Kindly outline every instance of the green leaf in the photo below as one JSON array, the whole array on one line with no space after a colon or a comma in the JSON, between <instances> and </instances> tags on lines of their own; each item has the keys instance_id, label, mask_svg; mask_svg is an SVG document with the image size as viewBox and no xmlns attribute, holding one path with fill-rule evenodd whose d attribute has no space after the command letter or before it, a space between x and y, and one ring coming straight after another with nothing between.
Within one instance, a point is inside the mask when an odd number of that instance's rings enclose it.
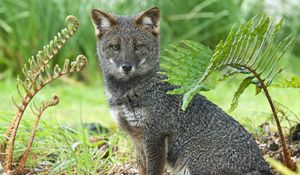
<instances>
[{"instance_id":1,"label":"green leaf","mask_svg":"<svg viewBox=\"0 0 300 175\"><path fill-rule=\"evenodd\" d=\"M248 77L243 80L239 87L237 91L235 92L234 97L232 101L231 106L228 112L229 112L229 113L234 111L237 106L238 102L239 99L241 95L245 90L251 83L252 81L255 77L253 76L249 77Z\"/></svg>"},{"instance_id":2,"label":"green leaf","mask_svg":"<svg viewBox=\"0 0 300 175\"><path fill-rule=\"evenodd\" d=\"M167 75L168 77L165 81L172 84L179 86L180 88L169 91L168 94L182 94L188 92L198 79L202 76L205 71L210 59L212 55L212 51L207 47L197 42L185 40L176 44L170 44L165 50L165 54L161 56L161 62L160 67L161 65L162 70L161 74ZM207 88L202 88L199 90L207 90Z\"/></svg>"},{"instance_id":3,"label":"green leaf","mask_svg":"<svg viewBox=\"0 0 300 175\"><path fill-rule=\"evenodd\" d=\"M196 88L194 88L184 94L183 99L182 110L184 111L186 109L193 98L197 93L200 89Z\"/></svg>"}]
</instances>

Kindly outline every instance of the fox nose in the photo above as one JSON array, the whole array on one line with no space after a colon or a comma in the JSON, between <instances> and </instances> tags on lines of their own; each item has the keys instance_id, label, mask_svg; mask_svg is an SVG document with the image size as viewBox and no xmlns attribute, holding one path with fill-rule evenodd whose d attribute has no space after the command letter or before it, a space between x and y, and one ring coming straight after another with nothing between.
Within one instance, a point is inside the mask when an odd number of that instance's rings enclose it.
<instances>
[{"instance_id":1,"label":"fox nose","mask_svg":"<svg viewBox=\"0 0 300 175\"><path fill-rule=\"evenodd\" d=\"M121 66L122 70L126 73L128 73L132 70L132 66L128 64L124 64Z\"/></svg>"}]
</instances>

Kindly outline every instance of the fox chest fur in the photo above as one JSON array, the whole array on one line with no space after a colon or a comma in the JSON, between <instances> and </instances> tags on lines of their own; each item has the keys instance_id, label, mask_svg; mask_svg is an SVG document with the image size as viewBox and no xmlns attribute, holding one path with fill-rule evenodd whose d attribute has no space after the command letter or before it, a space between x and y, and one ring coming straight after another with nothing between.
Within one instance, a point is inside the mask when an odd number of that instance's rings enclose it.
<instances>
[{"instance_id":1,"label":"fox chest fur","mask_svg":"<svg viewBox=\"0 0 300 175\"><path fill-rule=\"evenodd\" d=\"M107 90L107 95L110 107L110 111L111 115L117 121L119 126L126 131L131 135L134 135L133 131L136 132L140 132L142 135L149 128L161 128L160 131L168 134L172 124L172 117L171 110L166 109L166 106L162 105L162 100L169 104L173 102L167 102L169 99L167 94L164 92L168 91L162 89L164 88L152 83L158 81L153 79L151 82L141 84L139 88L134 88L127 92L117 93L115 90L114 92ZM173 108L175 108L178 106L178 102L173 104L177 106ZM164 96L164 98L161 97Z\"/></svg>"},{"instance_id":2,"label":"fox chest fur","mask_svg":"<svg viewBox=\"0 0 300 175\"><path fill-rule=\"evenodd\" d=\"M141 107L141 104L139 104L133 103L133 100L137 97L133 97L135 93L131 90L127 92L122 92L118 93L118 91L114 91L111 89L107 89L106 92L106 96L107 96L110 108L110 112L111 116L115 119L120 127L126 131L130 133L131 130L136 130L143 127L144 119L145 121L145 116L147 116L145 107Z\"/></svg>"},{"instance_id":3,"label":"fox chest fur","mask_svg":"<svg viewBox=\"0 0 300 175\"><path fill-rule=\"evenodd\" d=\"M121 128L129 132L134 129L142 128L143 126L143 121L146 115L145 113L147 113L142 109L136 109L134 110L131 106L127 104L122 104L124 105L114 105L110 107L110 112L113 117L118 123Z\"/></svg>"}]
</instances>

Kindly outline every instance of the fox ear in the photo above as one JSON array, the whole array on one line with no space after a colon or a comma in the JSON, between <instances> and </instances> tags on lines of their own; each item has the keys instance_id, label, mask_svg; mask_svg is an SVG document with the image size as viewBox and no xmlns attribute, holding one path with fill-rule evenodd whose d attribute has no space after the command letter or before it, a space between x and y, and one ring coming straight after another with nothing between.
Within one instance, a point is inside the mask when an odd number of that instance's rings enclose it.
<instances>
[{"instance_id":1,"label":"fox ear","mask_svg":"<svg viewBox=\"0 0 300 175\"><path fill-rule=\"evenodd\" d=\"M160 35L159 34L160 26L160 11L158 7L154 7L150 9L143 13L142 13L136 17L136 20L135 20L138 25L143 25L144 28L149 30L150 31L156 36Z\"/></svg>"},{"instance_id":2,"label":"fox ear","mask_svg":"<svg viewBox=\"0 0 300 175\"><path fill-rule=\"evenodd\" d=\"M109 14L96 9L93 9L91 12L91 16L93 24L94 24L95 30L97 36L100 37L108 30L109 30L112 26L117 24L117 19L111 15Z\"/></svg>"}]
</instances>

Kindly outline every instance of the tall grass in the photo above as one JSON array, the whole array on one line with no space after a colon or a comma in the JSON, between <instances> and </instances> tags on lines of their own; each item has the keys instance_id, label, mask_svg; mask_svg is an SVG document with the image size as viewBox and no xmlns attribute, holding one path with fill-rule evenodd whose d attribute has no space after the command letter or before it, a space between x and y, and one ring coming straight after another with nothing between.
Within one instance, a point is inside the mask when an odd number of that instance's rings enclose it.
<instances>
[{"instance_id":1,"label":"tall grass","mask_svg":"<svg viewBox=\"0 0 300 175\"><path fill-rule=\"evenodd\" d=\"M64 24L64 20L67 15L72 14L76 15L80 20L82 26L76 37L73 38L71 44L64 48L55 59L54 63L61 62L60 57L68 58L73 57L83 52L90 58L94 57L93 47L93 37L88 35L93 32L92 27L87 27L89 23L87 12L93 6L92 1L86 1L87 3L83 1L77 0L72 1L62 0L45 1L31 0L12 1L8 0L1 1L2 12L0 17L9 28L1 28L0 43L0 62L2 63L1 68L13 73L19 73L20 68L28 58L39 50L41 46L46 44L59 30ZM89 71L96 65L95 60L90 59L90 63L91 63ZM87 40L89 37L92 41Z\"/></svg>"},{"instance_id":2,"label":"tall grass","mask_svg":"<svg viewBox=\"0 0 300 175\"><path fill-rule=\"evenodd\" d=\"M220 0L191 0L187 1L177 0L170 1L160 0L139 1L139 0L49 0L45 1L37 0L20 0L16 1L6 0L0 0L0 78L18 74L20 73L20 68L28 57L34 54L43 45L55 34L62 28L65 17L70 14L77 16L80 22L80 27L75 37L71 39L68 45L60 51L53 64L62 62L59 58L66 58L73 57L81 53L87 56L89 63L88 70L82 73L80 78L93 82L96 77L91 75L97 75L98 63L96 56L94 30L90 18L90 12L92 8L96 8L120 14L125 14L132 15L151 7L156 6L160 7L162 13L161 34L161 43L162 51L165 45L184 39L190 39L199 41L209 46L213 46L228 33L229 27L234 23L240 22L248 19L252 16L259 13L263 13L264 6L262 2L256 1L252 3L248 0L232 0L228 1ZM289 27L285 30L291 30L297 34L300 28L294 19L289 20L288 24L296 27ZM296 48L293 53L298 53Z\"/></svg>"},{"instance_id":3,"label":"tall grass","mask_svg":"<svg viewBox=\"0 0 300 175\"><path fill-rule=\"evenodd\" d=\"M237 21L237 17L232 17L233 7L220 0L208 1L198 1L194 0L183 3L182 1L178 0L171 2L159 0L146 1L130 0L117 0L113 1L97 0L53 0L49 1L29 0L12 1L10 0L2 0L0 3L0 66L1 74L10 75L14 75L19 74L20 68L28 57L32 55L55 34L62 28L65 17L70 14L77 16L80 22L80 27L76 35L67 46L60 51L58 55L54 60L54 63L61 63L60 57L69 58L82 53L86 55L89 60L88 71L82 74L83 78L90 81L95 77L87 75L94 75L99 66L96 58L94 30L90 21L90 11L93 7L108 11L112 11L117 14L135 14L142 10L155 6L160 6L162 13L162 47L166 44L172 42L177 39L193 38L197 40L205 41L209 44L213 45L218 40L219 36L228 30L228 27L232 22ZM223 28L216 27L221 24L228 26Z\"/></svg>"}]
</instances>

